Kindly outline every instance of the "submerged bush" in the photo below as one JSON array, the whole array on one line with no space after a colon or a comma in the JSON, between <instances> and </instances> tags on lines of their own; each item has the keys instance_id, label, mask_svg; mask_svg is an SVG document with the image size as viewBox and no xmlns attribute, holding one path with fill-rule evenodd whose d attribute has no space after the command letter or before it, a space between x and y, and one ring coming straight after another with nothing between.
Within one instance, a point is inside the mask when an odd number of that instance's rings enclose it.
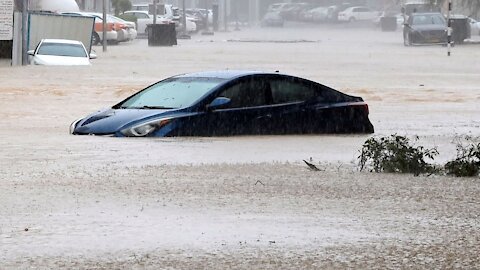
<instances>
[{"instance_id":1,"label":"submerged bush","mask_svg":"<svg viewBox=\"0 0 480 270\"><path fill-rule=\"evenodd\" d=\"M459 177L467 177L478 176L480 169L480 142L474 143L468 144L470 145L465 145L458 140L456 150L457 148L457 155L455 159L446 163L445 168L445 172L449 175L453 175ZM470 141L472 140L469 136L465 140Z\"/></svg>"},{"instance_id":2,"label":"submerged bush","mask_svg":"<svg viewBox=\"0 0 480 270\"><path fill-rule=\"evenodd\" d=\"M415 147L410 145L410 141L408 138L394 134L386 137L377 138L373 137L369 139L364 143L359 157L360 161L359 163L361 171L367 168L367 167L376 172L399 173L412 173L416 175L427 173L433 173L438 171L436 167L424 161L427 159L433 160L438 153L437 148L427 149L421 146Z\"/></svg>"}]
</instances>

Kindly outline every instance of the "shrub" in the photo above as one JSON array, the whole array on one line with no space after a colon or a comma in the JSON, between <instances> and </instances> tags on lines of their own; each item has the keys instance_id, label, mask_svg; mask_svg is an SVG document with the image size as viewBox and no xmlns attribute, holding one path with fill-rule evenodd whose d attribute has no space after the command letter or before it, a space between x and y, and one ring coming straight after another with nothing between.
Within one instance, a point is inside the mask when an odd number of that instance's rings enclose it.
<instances>
[{"instance_id":1,"label":"shrub","mask_svg":"<svg viewBox=\"0 0 480 270\"><path fill-rule=\"evenodd\" d=\"M449 175L454 175L458 177L467 177L478 176L480 169L480 142L474 143L468 144L470 145L465 145L458 140L456 148L457 152L456 158L454 160L450 161L445 164L445 172ZM467 137L466 140L471 141L471 137Z\"/></svg>"},{"instance_id":2,"label":"shrub","mask_svg":"<svg viewBox=\"0 0 480 270\"><path fill-rule=\"evenodd\" d=\"M373 137L369 139L364 143L359 157L360 161L359 163L361 171L369 167L376 172L399 173L412 173L417 176L417 175L425 173L433 173L439 171L436 167L426 162L425 159L429 159L433 160L438 153L437 148L427 149L421 146L415 147L410 145L410 141L408 138L394 134L386 137L377 138ZM414 139L417 140L418 136Z\"/></svg>"}]
</instances>

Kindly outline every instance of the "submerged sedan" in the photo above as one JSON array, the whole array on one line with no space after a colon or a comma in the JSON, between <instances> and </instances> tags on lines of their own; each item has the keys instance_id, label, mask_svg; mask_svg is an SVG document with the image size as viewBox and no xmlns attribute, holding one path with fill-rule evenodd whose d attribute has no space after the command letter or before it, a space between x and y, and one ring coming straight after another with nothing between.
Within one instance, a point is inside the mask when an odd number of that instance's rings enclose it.
<instances>
[{"instance_id":1,"label":"submerged sedan","mask_svg":"<svg viewBox=\"0 0 480 270\"><path fill-rule=\"evenodd\" d=\"M185 74L167 78L148 87L131 96L110 108L99 111L73 122L70 127L70 133L78 135L104 135L122 137L141 137L188 136L221 136L267 134L306 134L329 133L373 133L374 129L368 117L368 106L361 97L350 96L318 83L297 77L282 74L245 71L216 71Z\"/></svg>"}]
</instances>

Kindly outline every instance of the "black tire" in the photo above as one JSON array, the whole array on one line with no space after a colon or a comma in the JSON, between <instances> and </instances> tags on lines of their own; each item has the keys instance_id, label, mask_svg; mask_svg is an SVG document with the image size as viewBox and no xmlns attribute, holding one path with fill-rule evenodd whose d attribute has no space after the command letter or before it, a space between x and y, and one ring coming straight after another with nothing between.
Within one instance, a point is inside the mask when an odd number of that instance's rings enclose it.
<instances>
[{"instance_id":1,"label":"black tire","mask_svg":"<svg viewBox=\"0 0 480 270\"><path fill-rule=\"evenodd\" d=\"M349 20L350 24L351 23L356 21L355 17L350 17Z\"/></svg>"},{"instance_id":2,"label":"black tire","mask_svg":"<svg viewBox=\"0 0 480 270\"><path fill-rule=\"evenodd\" d=\"M93 45L98 45L100 42L101 41L99 35L95 32L93 32L92 37L92 41L91 41Z\"/></svg>"}]
</instances>

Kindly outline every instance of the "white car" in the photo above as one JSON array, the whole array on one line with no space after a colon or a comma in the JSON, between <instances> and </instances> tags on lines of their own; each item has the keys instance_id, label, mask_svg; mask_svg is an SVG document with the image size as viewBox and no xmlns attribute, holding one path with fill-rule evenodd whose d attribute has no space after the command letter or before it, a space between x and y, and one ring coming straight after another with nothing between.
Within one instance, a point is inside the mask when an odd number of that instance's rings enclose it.
<instances>
[{"instance_id":1,"label":"white car","mask_svg":"<svg viewBox=\"0 0 480 270\"><path fill-rule=\"evenodd\" d=\"M328 7L318 7L307 11L310 15L311 21L316 22L322 22L327 21L328 15L328 11L329 11Z\"/></svg>"},{"instance_id":2,"label":"white car","mask_svg":"<svg viewBox=\"0 0 480 270\"><path fill-rule=\"evenodd\" d=\"M474 19L469 17L468 20L470 24L471 28L471 37L477 36L480 35L480 22Z\"/></svg>"},{"instance_id":3,"label":"white car","mask_svg":"<svg viewBox=\"0 0 480 270\"><path fill-rule=\"evenodd\" d=\"M148 12L150 11L138 9L124 12L124 14L131 14L137 18L137 29L138 33L144 34L148 34L147 31L147 25L153 23L153 15ZM165 11L163 15L157 15L157 23L161 24L162 23L170 23L172 22L176 24L177 31L183 30L181 23L180 16L178 8L174 7L171 5L165 5ZM186 28L187 32L191 33L196 31L197 29L196 23L193 21L196 19L187 16L187 21ZM143 7L141 5L137 5L137 8Z\"/></svg>"},{"instance_id":4,"label":"white car","mask_svg":"<svg viewBox=\"0 0 480 270\"><path fill-rule=\"evenodd\" d=\"M92 34L92 45L97 45L101 43L103 43L103 17L104 16L100 17L93 16L88 13L80 12L64 12L66 13L61 13L62 15L77 16L94 17L94 28ZM107 23L106 34L106 38L107 42L113 43L117 43L118 41L118 34L116 30L114 28L114 24L112 23Z\"/></svg>"},{"instance_id":5,"label":"white car","mask_svg":"<svg viewBox=\"0 0 480 270\"><path fill-rule=\"evenodd\" d=\"M338 13L338 20L341 21L353 22L354 21L372 21L376 18L381 14L381 12L372 10L370 8L363 6L353 6L355 7L350 7Z\"/></svg>"},{"instance_id":6,"label":"white car","mask_svg":"<svg viewBox=\"0 0 480 270\"><path fill-rule=\"evenodd\" d=\"M135 23L131 22L124 21L124 20L111 15L107 14L107 27L106 31L107 37L107 41L115 43L132 40L136 38L137 34ZM65 15L84 16L90 17L94 17L95 21L94 32L92 35L92 44L96 45L101 42L103 34L103 13L85 12L67 12L61 14ZM114 33L115 31L116 35ZM115 39L112 38L115 37Z\"/></svg>"},{"instance_id":7,"label":"white car","mask_svg":"<svg viewBox=\"0 0 480 270\"><path fill-rule=\"evenodd\" d=\"M122 19L112 15L107 15L107 21L109 22L118 23L120 28L122 29L123 36L117 39L120 41L127 41L134 40L137 36L136 24L134 22L126 21ZM121 26L123 25L124 27Z\"/></svg>"},{"instance_id":8,"label":"white car","mask_svg":"<svg viewBox=\"0 0 480 270\"><path fill-rule=\"evenodd\" d=\"M88 54L86 49L82 42L74 40L58 39L42 39L34 50L30 50L26 53L30 56L30 64L37 65L65 65L69 66L82 65L91 65L90 59L95 59L96 57L95 53Z\"/></svg>"},{"instance_id":9,"label":"white car","mask_svg":"<svg viewBox=\"0 0 480 270\"><path fill-rule=\"evenodd\" d=\"M132 10L130 11L126 11L122 14L125 15L130 15L136 17L137 21L137 33L140 34L148 34L147 31L147 25L149 24L153 24L153 15L148 14L148 11L138 10ZM157 15L157 19L156 22L160 24L167 23L171 23L172 21L168 19L161 16Z\"/></svg>"}]
</instances>

